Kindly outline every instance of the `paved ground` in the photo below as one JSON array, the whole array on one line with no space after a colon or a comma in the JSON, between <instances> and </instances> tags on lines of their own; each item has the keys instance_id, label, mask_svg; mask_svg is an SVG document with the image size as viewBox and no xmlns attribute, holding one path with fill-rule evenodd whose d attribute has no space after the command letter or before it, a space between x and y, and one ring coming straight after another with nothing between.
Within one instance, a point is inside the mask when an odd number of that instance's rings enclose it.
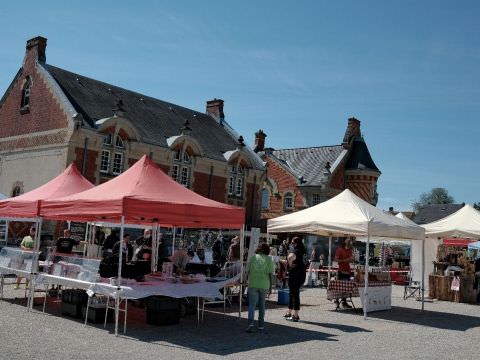
<instances>
[{"instance_id":1,"label":"paved ground","mask_svg":"<svg viewBox=\"0 0 480 360\"><path fill-rule=\"evenodd\" d=\"M348 311L334 312L332 303L325 299L325 289L308 289L302 292L302 300L305 304L301 313L301 323L290 323L283 319L284 308L271 305L266 314L268 334L245 334L246 321L209 313L201 327L196 329L194 316L183 318L180 325L157 327L145 325L143 311L132 307L127 334L117 338L111 334L112 326L83 326L79 321L58 315L58 304L51 303L46 314L39 312L27 313L22 300L13 301L14 296L23 296L22 290L6 290L4 300L0 300L0 359L193 359L197 360L224 356L234 359L241 358L310 359L339 358L364 359L480 359L480 306L442 302L427 303L425 313L419 313L420 303L413 300L403 301L400 288L394 288L393 311L372 313L370 318L365 321L361 314Z\"/></svg>"}]
</instances>

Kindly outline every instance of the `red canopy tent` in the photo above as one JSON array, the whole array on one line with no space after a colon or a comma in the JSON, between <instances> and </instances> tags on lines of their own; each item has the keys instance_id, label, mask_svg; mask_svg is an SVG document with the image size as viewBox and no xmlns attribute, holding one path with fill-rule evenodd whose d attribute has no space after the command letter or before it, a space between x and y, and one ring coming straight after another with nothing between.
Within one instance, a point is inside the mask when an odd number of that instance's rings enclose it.
<instances>
[{"instance_id":1,"label":"red canopy tent","mask_svg":"<svg viewBox=\"0 0 480 360\"><path fill-rule=\"evenodd\" d=\"M464 247L467 248L470 243L475 242L475 240L462 238L444 238L443 241L443 245L452 246Z\"/></svg>"},{"instance_id":2,"label":"red canopy tent","mask_svg":"<svg viewBox=\"0 0 480 360\"><path fill-rule=\"evenodd\" d=\"M106 221L119 222L123 219L124 224L138 224L157 223L162 226L177 226L181 227L238 229L243 227L245 216L244 209L208 199L186 188L172 179L159 168L151 159L144 155L139 161L121 175L105 183L83 192L69 196L43 201L40 212L41 216L49 219L83 221Z\"/></svg>"},{"instance_id":3,"label":"red canopy tent","mask_svg":"<svg viewBox=\"0 0 480 360\"><path fill-rule=\"evenodd\" d=\"M93 186L89 181L82 176L74 164L70 164L65 171L47 183L31 191L17 197L7 199L0 201L0 218L24 218L33 219L39 217L39 210L41 201L70 195L87 190L92 188Z\"/></svg>"}]
</instances>

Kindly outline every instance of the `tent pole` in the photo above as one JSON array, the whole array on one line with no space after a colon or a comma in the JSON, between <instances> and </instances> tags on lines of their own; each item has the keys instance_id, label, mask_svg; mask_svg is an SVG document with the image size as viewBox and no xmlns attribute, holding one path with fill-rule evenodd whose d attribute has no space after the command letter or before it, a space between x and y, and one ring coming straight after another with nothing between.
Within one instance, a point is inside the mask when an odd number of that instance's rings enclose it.
<instances>
[{"instance_id":1,"label":"tent pole","mask_svg":"<svg viewBox=\"0 0 480 360\"><path fill-rule=\"evenodd\" d=\"M176 228L174 225L173 230L172 245L172 257L174 254L175 248L176 232Z\"/></svg>"},{"instance_id":2,"label":"tent pole","mask_svg":"<svg viewBox=\"0 0 480 360\"><path fill-rule=\"evenodd\" d=\"M6 220L5 223L6 226L5 231L5 246L8 246L8 240L9 224L9 220Z\"/></svg>"},{"instance_id":3,"label":"tent pole","mask_svg":"<svg viewBox=\"0 0 480 360\"><path fill-rule=\"evenodd\" d=\"M88 245L90 238L90 224L88 221L86 224L86 228L85 237L84 239L86 243L84 245L83 256L85 257L87 254Z\"/></svg>"},{"instance_id":4,"label":"tent pole","mask_svg":"<svg viewBox=\"0 0 480 360\"><path fill-rule=\"evenodd\" d=\"M122 263L123 248L124 226L124 217L123 214L121 218L120 231L120 235L119 258L118 270L117 283L117 288L115 300L116 301L115 308L115 336L118 336L118 324L119 320L120 300L121 283L122 275L121 277Z\"/></svg>"},{"instance_id":5,"label":"tent pole","mask_svg":"<svg viewBox=\"0 0 480 360\"><path fill-rule=\"evenodd\" d=\"M29 295L29 300L27 305L27 309L33 309L34 295L34 289L36 277L38 273L38 258L39 258L38 254L40 246L41 234L42 222L42 218L37 218L36 225L36 230L34 242L33 255L32 263L30 284Z\"/></svg>"},{"instance_id":6,"label":"tent pole","mask_svg":"<svg viewBox=\"0 0 480 360\"><path fill-rule=\"evenodd\" d=\"M331 254L332 242L332 237L330 234L329 239L329 244L328 261L328 272L327 283L327 287L330 285L331 273L332 258Z\"/></svg>"},{"instance_id":7,"label":"tent pole","mask_svg":"<svg viewBox=\"0 0 480 360\"><path fill-rule=\"evenodd\" d=\"M422 298L422 303L421 310L423 313L424 309L424 302L425 284L425 237L422 241L422 280L421 278L422 290L421 288L422 294L421 293Z\"/></svg>"},{"instance_id":8,"label":"tent pole","mask_svg":"<svg viewBox=\"0 0 480 360\"><path fill-rule=\"evenodd\" d=\"M366 247L365 266L365 270L364 279L365 283L364 296L363 307L364 313L364 317L365 321L367 318L367 314L368 294L368 283L369 263L369 254L370 234L370 222L368 222L367 227L367 235L368 233Z\"/></svg>"},{"instance_id":9,"label":"tent pole","mask_svg":"<svg viewBox=\"0 0 480 360\"><path fill-rule=\"evenodd\" d=\"M243 224L240 230L240 272L241 270L240 277L240 285L239 306L239 318L241 318L242 305L243 293L244 268L244 251L245 231L245 227Z\"/></svg>"}]
</instances>

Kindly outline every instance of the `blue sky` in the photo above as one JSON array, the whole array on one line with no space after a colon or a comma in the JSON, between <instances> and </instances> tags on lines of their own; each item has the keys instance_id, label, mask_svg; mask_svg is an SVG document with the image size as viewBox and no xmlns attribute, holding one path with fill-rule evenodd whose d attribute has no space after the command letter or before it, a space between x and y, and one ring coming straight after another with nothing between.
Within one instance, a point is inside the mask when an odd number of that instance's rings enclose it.
<instances>
[{"instance_id":1,"label":"blue sky","mask_svg":"<svg viewBox=\"0 0 480 360\"><path fill-rule=\"evenodd\" d=\"M0 31L2 38L0 49L0 93L4 92L21 64L26 40L37 35L48 37L47 63L201 111L205 109L205 101L215 97L225 99L226 120L252 144L255 130L262 128L267 134L267 147L284 148L340 144L349 117L354 116L362 121L362 129L371 153L382 173L379 182L379 207L407 210L419 194L435 187L445 187L457 202L480 202L480 169L479 150L480 128L480 2L476 1L208 1L93 1L70 2L47 1L0 2Z\"/></svg>"}]
</instances>

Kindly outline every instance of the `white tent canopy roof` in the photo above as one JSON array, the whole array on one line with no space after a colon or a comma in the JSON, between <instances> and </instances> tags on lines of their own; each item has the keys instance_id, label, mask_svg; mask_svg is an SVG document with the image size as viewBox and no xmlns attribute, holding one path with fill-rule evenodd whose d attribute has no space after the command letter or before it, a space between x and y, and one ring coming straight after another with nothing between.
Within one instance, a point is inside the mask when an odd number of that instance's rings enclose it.
<instances>
[{"instance_id":1,"label":"white tent canopy roof","mask_svg":"<svg viewBox=\"0 0 480 360\"><path fill-rule=\"evenodd\" d=\"M454 237L463 238L480 239L480 212L476 210L470 205L467 204L456 212L444 218L428 224L422 225L425 228L426 236L431 238L444 237Z\"/></svg>"},{"instance_id":2,"label":"white tent canopy roof","mask_svg":"<svg viewBox=\"0 0 480 360\"><path fill-rule=\"evenodd\" d=\"M377 238L375 237L371 237L370 240L371 243L382 243L386 242L391 245L410 245L410 240L394 238L389 238L381 237ZM401 212L394 216L403 220L410 224L416 224ZM363 236L361 237L357 237L356 240L361 242L365 242L367 241L367 237Z\"/></svg>"},{"instance_id":3,"label":"white tent canopy roof","mask_svg":"<svg viewBox=\"0 0 480 360\"><path fill-rule=\"evenodd\" d=\"M268 231L273 233L286 232L298 232L326 236L366 236L387 238L420 240L424 239L424 229L413 223L411 224L403 220L388 214L366 202L347 189L334 198L307 209L273 219L268 220Z\"/></svg>"}]
</instances>

